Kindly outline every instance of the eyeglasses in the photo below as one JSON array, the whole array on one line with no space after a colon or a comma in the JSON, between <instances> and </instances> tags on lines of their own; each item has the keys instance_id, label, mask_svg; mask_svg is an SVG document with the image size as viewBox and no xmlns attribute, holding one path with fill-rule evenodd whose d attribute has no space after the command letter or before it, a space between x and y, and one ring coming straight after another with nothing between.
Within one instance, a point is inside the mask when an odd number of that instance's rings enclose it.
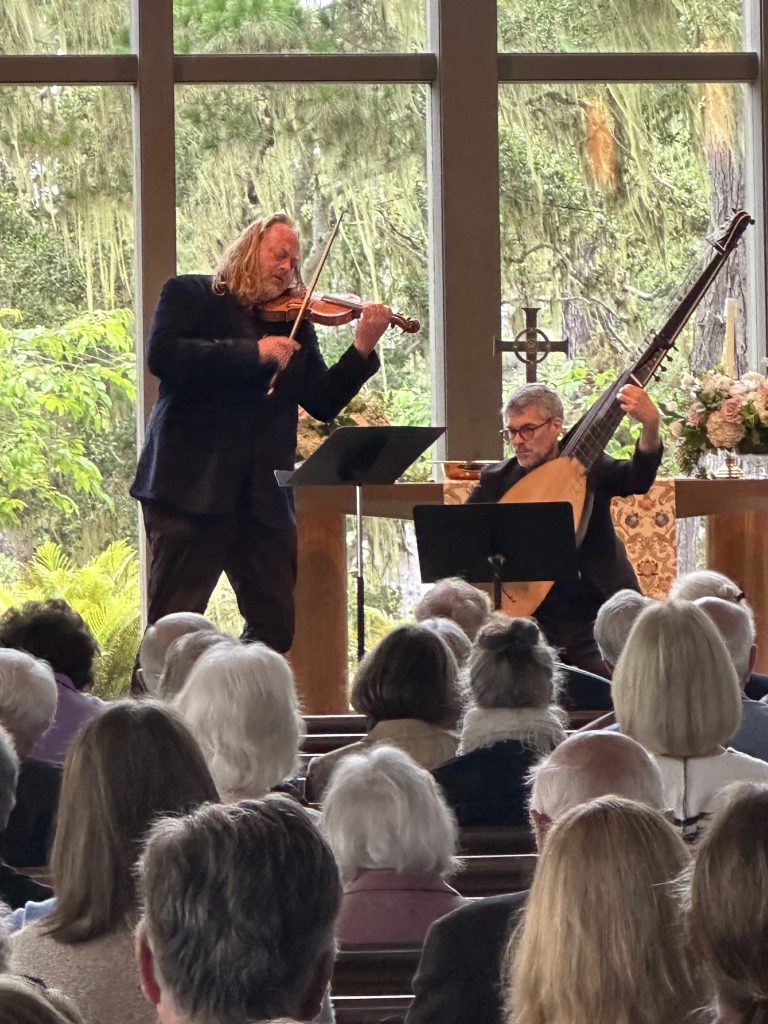
<instances>
[{"instance_id":1,"label":"eyeglasses","mask_svg":"<svg viewBox=\"0 0 768 1024\"><path fill-rule=\"evenodd\" d=\"M509 443L513 443L514 439L518 437L525 442L532 440L537 431L552 421L555 417L551 417L538 424L527 424L519 428L514 428L508 427L500 430L500 434L505 441Z\"/></svg>"}]
</instances>

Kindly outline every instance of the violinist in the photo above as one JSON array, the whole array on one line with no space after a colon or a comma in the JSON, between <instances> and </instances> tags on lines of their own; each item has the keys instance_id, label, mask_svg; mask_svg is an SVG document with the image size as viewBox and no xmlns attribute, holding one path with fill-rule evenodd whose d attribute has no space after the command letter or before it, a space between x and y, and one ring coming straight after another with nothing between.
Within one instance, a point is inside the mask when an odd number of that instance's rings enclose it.
<instances>
[{"instance_id":1,"label":"violinist","mask_svg":"<svg viewBox=\"0 0 768 1024\"><path fill-rule=\"evenodd\" d=\"M150 555L148 623L174 611L203 611L222 571L230 579L244 622L242 640L260 640L281 653L290 649L294 628L293 590L296 576L296 530L291 490L279 488L273 470L294 468L299 405L318 420L331 421L380 366L375 347L391 320L389 307L371 303L362 306L353 343L331 368L324 364L313 325L305 318L291 339L291 322L269 322L260 307L301 284L299 236L291 219L280 212L250 225L224 253L214 275L183 275L166 281L149 330L148 367L160 380L159 396L151 413L131 495L141 502Z\"/></svg>"},{"instance_id":2,"label":"violinist","mask_svg":"<svg viewBox=\"0 0 768 1024\"><path fill-rule=\"evenodd\" d=\"M610 676L594 640L593 629L595 617L602 603L620 589L641 589L622 543L616 534L609 510L612 497L646 493L654 481L662 456L659 410L643 388L628 383L618 393L618 401L624 413L641 424L642 430L631 460L615 460L604 454L599 456L589 476L593 500L591 516L578 553L579 579L556 582L534 614L549 643L561 650L564 662L598 675ZM559 456L564 417L562 402L555 392L542 384L527 384L509 396L503 408L505 441L514 448L515 456L482 471L479 483L469 495L469 502L496 502L527 472Z\"/></svg>"}]
</instances>

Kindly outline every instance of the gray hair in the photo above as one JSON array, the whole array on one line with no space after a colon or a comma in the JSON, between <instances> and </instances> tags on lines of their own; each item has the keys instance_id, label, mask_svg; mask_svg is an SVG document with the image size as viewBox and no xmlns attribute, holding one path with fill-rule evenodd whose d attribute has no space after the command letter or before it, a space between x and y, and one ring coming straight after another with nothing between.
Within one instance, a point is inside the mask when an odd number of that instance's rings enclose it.
<instances>
[{"instance_id":1,"label":"gray hair","mask_svg":"<svg viewBox=\"0 0 768 1024\"><path fill-rule=\"evenodd\" d=\"M12 738L7 730L0 726L0 834L4 831L16 802L16 791L19 768L19 761Z\"/></svg>"},{"instance_id":2,"label":"gray hair","mask_svg":"<svg viewBox=\"0 0 768 1024\"><path fill-rule=\"evenodd\" d=\"M545 418L564 418L564 411L562 402L557 394L544 384L527 384L520 387L509 396L502 407L502 415L505 420L511 415L518 415L535 405Z\"/></svg>"},{"instance_id":3,"label":"gray hair","mask_svg":"<svg viewBox=\"0 0 768 1024\"><path fill-rule=\"evenodd\" d=\"M58 693L53 671L47 662L35 658L23 651L7 648L0 648L0 722L11 734L22 757L52 724L56 713Z\"/></svg>"},{"instance_id":4,"label":"gray hair","mask_svg":"<svg viewBox=\"0 0 768 1024\"><path fill-rule=\"evenodd\" d=\"M330 849L305 811L292 799L275 795L256 801L245 801L237 805L206 805L182 818L163 818L153 827L140 862L140 884L143 900L143 930L150 948L157 980L180 1012L191 1020L230 1024L301 1015L302 1002L323 958L333 950L333 930L341 899L339 873Z\"/></svg>"},{"instance_id":5,"label":"gray hair","mask_svg":"<svg viewBox=\"0 0 768 1024\"><path fill-rule=\"evenodd\" d=\"M469 662L469 685L477 706L484 708L547 707L557 696L559 685L555 651L546 643L536 623L529 619L511 618L502 613L495 613L483 628L476 639Z\"/></svg>"},{"instance_id":6,"label":"gray hair","mask_svg":"<svg viewBox=\"0 0 768 1024\"><path fill-rule=\"evenodd\" d=\"M216 644L195 662L184 686L173 702L198 740L219 792L261 796L279 783L296 774L299 763L298 749L305 730L298 705L292 670L284 657L261 643L243 643Z\"/></svg>"},{"instance_id":7,"label":"gray hair","mask_svg":"<svg viewBox=\"0 0 768 1024\"><path fill-rule=\"evenodd\" d=\"M475 639L477 633L491 613L491 602L489 596L481 590L459 577L448 577L435 582L414 608L414 618L418 621L439 617L451 619L459 625L471 640Z\"/></svg>"},{"instance_id":8,"label":"gray hair","mask_svg":"<svg viewBox=\"0 0 768 1024\"><path fill-rule=\"evenodd\" d=\"M237 643L232 637L214 630L198 629L193 632L187 633L174 640L169 646L165 656L164 665L157 689L158 698L167 702L171 701L182 689L192 667L200 656L211 647L223 642Z\"/></svg>"},{"instance_id":9,"label":"gray hair","mask_svg":"<svg viewBox=\"0 0 768 1024\"><path fill-rule=\"evenodd\" d=\"M157 694L166 654L171 643L180 636L197 630L212 630L216 628L214 624L204 616L197 612L174 612L162 617L148 627L141 641L138 658L147 690L153 695Z\"/></svg>"},{"instance_id":10,"label":"gray hair","mask_svg":"<svg viewBox=\"0 0 768 1024\"><path fill-rule=\"evenodd\" d=\"M690 602L671 600L664 604L654 604L645 609L635 622L613 674L612 691L616 716L622 731L638 741L652 753L680 757L705 756L730 739L738 730L742 717L741 689L729 654L715 626L703 611Z\"/></svg>"},{"instance_id":11,"label":"gray hair","mask_svg":"<svg viewBox=\"0 0 768 1024\"><path fill-rule=\"evenodd\" d=\"M431 617L420 620L422 625L437 633L446 644L453 655L459 668L463 667L470 655L472 647L470 639L464 630L452 619L445 617Z\"/></svg>"},{"instance_id":12,"label":"gray hair","mask_svg":"<svg viewBox=\"0 0 768 1024\"><path fill-rule=\"evenodd\" d=\"M738 604L715 597L703 597L693 602L704 611L715 625L728 651L740 682L745 684L750 673L752 648L755 643L756 634L754 617L750 607L744 603Z\"/></svg>"},{"instance_id":13,"label":"gray hair","mask_svg":"<svg viewBox=\"0 0 768 1024\"><path fill-rule=\"evenodd\" d=\"M594 638L605 661L614 667L617 662L635 619L653 600L634 590L622 589L605 601L599 609L594 625Z\"/></svg>"},{"instance_id":14,"label":"gray hair","mask_svg":"<svg viewBox=\"0 0 768 1024\"><path fill-rule=\"evenodd\" d=\"M324 798L322 827L334 852L344 881L351 881L363 870L389 869L400 873L412 871L446 874L453 868L458 836L456 821L431 774L415 763L409 755L393 747L377 745L358 754L350 754L336 765Z\"/></svg>"},{"instance_id":15,"label":"gray hair","mask_svg":"<svg viewBox=\"0 0 768 1024\"><path fill-rule=\"evenodd\" d=\"M555 821L574 807L600 797L611 795L633 800L658 810L665 808L661 771L655 761L641 745L629 737L618 732L588 731L573 734L533 767L529 775L532 786L530 807Z\"/></svg>"},{"instance_id":16,"label":"gray hair","mask_svg":"<svg viewBox=\"0 0 768 1024\"><path fill-rule=\"evenodd\" d=\"M736 603L744 599L744 593L736 583L724 574L713 570L706 569L693 571L682 575L673 580L668 595L670 599L694 601L702 597L716 597Z\"/></svg>"}]
</instances>

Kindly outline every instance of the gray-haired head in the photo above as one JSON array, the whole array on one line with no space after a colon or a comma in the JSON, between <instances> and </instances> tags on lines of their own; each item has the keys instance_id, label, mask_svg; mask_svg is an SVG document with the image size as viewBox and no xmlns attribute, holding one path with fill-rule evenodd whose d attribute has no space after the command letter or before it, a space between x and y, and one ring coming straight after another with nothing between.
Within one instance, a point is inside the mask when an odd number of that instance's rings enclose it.
<instances>
[{"instance_id":1,"label":"gray-haired head","mask_svg":"<svg viewBox=\"0 0 768 1024\"><path fill-rule=\"evenodd\" d=\"M611 795L633 800L659 810L664 810L662 779L658 765L641 745L629 737L616 732L588 731L571 735L532 769L529 779L532 783L530 808L554 822L572 808L599 797Z\"/></svg>"},{"instance_id":2,"label":"gray-haired head","mask_svg":"<svg viewBox=\"0 0 768 1024\"><path fill-rule=\"evenodd\" d=\"M297 772L299 762L298 747L305 730L298 705L292 669L284 657L261 643L239 643L215 644L195 662L182 689L173 702L199 743L219 792L226 796L259 797Z\"/></svg>"},{"instance_id":3,"label":"gray-haired head","mask_svg":"<svg viewBox=\"0 0 768 1024\"><path fill-rule=\"evenodd\" d=\"M237 643L233 638L216 630L199 629L181 636L171 643L165 655L164 665L159 681L157 693L158 698L167 702L172 700L182 689L193 666L199 657L211 647L224 642Z\"/></svg>"},{"instance_id":4,"label":"gray-haired head","mask_svg":"<svg viewBox=\"0 0 768 1024\"><path fill-rule=\"evenodd\" d=\"M693 571L682 575L673 580L669 590L668 599L695 601L703 597L716 597L736 603L744 600L745 595L737 583L722 573L712 570L707 569Z\"/></svg>"},{"instance_id":5,"label":"gray-haired head","mask_svg":"<svg viewBox=\"0 0 768 1024\"><path fill-rule=\"evenodd\" d=\"M215 630L215 625L204 616L198 613L185 611L172 613L162 617L148 627L141 641L138 658L144 684L149 694L157 694L167 651L173 641L182 635L199 630Z\"/></svg>"},{"instance_id":6,"label":"gray-haired head","mask_svg":"<svg viewBox=\"0 0 768 1024\"><path fill-rule=\"evenodd\" d=\"M730 601L715 597L702 597L693 602L704 611L716 627L728 651L741 684L746 684L753 669L757 650L755 646L756 633L753 613L746 603L736 604Z\"/></svg>"},{"instance_id":7,"label":"gray-haired head","mask_svg":"<svg viewBox=\"0 0 768 1024\"><path fill-rule=\"evenodd\" d=\"M23 760L43 733L51 726L56 713L58 694L53 671L47 662L35 658L23 651L7 648L0 648L0 723L12 736L19 758Z\"/></svg>"},{"instance_id":8,"label":"gray-haired head","mask_svg":"<svg viewBox=\"0 0 768 1024\"><path fill-rule=\"evenodd\" d=\"M162 818L152 829L139 865L143 915L139 930L139 965L145 992L155 1006L164 996L184 1018L209 1024L240 1024L286 1016L308 1021L316 1016L333 961L335 920L340 906L341 884L332 852L306 812L296 802L278 795L234 805L207 805L182 818Z\"/></svg>"},{"instance_id":9,"label":"gray-haired head","mask_svg":"<svg viewBox=\"0 0 768 1024\"><path fill-rule=\"evenodd\" d=\"M634 590L622 589L605 601L599 609L594 626L594 637L604 661L612 668L617 662L632 626L638 616L653 600Z\"/></svg>"},{"instance_id":10,"label":"gray-haired head","mask_svg":"<svg viewBox=\"0 0 768 1024\"><path fill-rule=\"evenodd\" d=\"M448 618L458 624L472 641L476 637L478 631L488 618L492 608L490 599L487 594L459 577L448 577L434 583L421 599L414 609L414 617L418 622L431 618Z\"/></svg>"},{"instance_id":11,"label":"gray-haired head","mask_svg":"<svg viewBox=\"0 0 768 1024\"><path fill-rule=\"evenodd\" d=\"M510 618L502 613L495 613L478 634L469 661L469 682L475 703L482 708L543 708L548 706L557 696L559 678L555 668L556 658L554 650L548 646L536 623L529 619Z\"/></svg>"},{"instance_id":12,"label":"gray-haired head","mask_svg":"<svg viewBox=\"0 0 768 1024\"><path fill-rule=\"evenodd\" d=\"M431 617L420 620L422 625L432 630L440 636L444 641L453 655L459 668L465 665L471 652L472 644L466 632L452 619L445 617Z\"/></svg>"},{"instance_id":13,"label":"gray-haired head","mask_svg":"<svg viewBox=\"0 0 768 1024\"><path fill-rule=\"evenodd\" d=\"M443 876L452 868L457 845L457 824L432 775L413 761L405 752L385 745L377 745L359 754L350 754L335 767L324 798L322 826L336 857L344 881L351 881L364 870L390 869L399 872L435 872Z\"/></svg>"},{"instance_id":14,"label":"gray-haired head","mask_svg":"<svg viewBox=\"0 0 768 1024\"><path fill-rule=\"evenodd\" d=\"M15 805L19 766L19 761L11 734L0 725L0 834L5 830L11 813Z\"/></svg>"},{"instance_id":15,"label":"gray-haired head","mask_svg":"<svg viewBox=\"0 0 768 1024\"><path fill-rule=\"evenodd\" d=\"M527 409L535 406L544 419L557 418L563 418L564 412L562 402L557 394L544 384L526 384L514 391L506 400L502 408L502 415L505 421L509 416L522 414Z\"/></svg>"}]
</instances>

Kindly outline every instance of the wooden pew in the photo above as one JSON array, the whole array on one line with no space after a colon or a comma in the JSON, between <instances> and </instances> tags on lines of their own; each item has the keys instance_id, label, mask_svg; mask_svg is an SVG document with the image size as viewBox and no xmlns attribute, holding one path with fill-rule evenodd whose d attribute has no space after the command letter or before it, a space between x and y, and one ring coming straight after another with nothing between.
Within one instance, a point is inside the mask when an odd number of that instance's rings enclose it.
<instances>
[{"instance_id":1,"label":"wooden pew","mask_svg":"<svg viewBox=\"0 0 768 1024\"><path fill-rule=\"evenodd\" d=\"M305 715L304 719L308 734L315 734L350 733L348 732L364 734L367 730L367 720L365 716L355 713L327 715Z\"/></svg>"},{"instance_id":2,"label":"wooden pew","mask_svg":"<svg viewBox=\"0 0 768 1024\"><path fill-rule=\"evenodd\" d=\"M404 1017L413 1000L413 995L401 994L403 995L379 996L331 996L337 1024L376 1024L389 1017Z\"/></svg>"},{"instance_id":3,"label":"wooden pew","mask_svg":"<svg viewBox=\"0 0 768 1024\"><path fill-rule=\"evenodd\" d=\"M412 980L421 958L421 946L412 944L400 945L368 944L344 947L338 951L334 966L331 988L333 996L397 995L412 992Z\"/></svg>"},{"instance_id":4,"label":"wooden pew","mask_svg":"<svg viewBox=\"0 0 768 1024\"><path fill-rule=\"evenodd\" d=\"M535 837L530 827L525 826L515 827L480 827L459 829L459 850L461 855L516 854L536 853Z\"/></svg>"},{"instance_id":5,"label":"wooden pew","mask_svg":"<svg viewBox=\"0 0 768 1024\"><path fill-rule=\"evenodd\" d=\"M300 751L314 755L327 753L361 740L365 734L345 733L332 733L330 734L307 734L302 743Z\"/></svg>"},{"instance_id":6,"label":"wooden pew","mask_svg":"<svg viewBox=\"0 0 768 1024\"><path fill-rule=\"evenodd\" d=\"M482 856L469 856L462 858L464 865L463 869L450 876L448 880L462 895L470 897L491 896L526 890L531 885L537 861L537 854L499 854Z\"/></svg>"}]
</instances>

